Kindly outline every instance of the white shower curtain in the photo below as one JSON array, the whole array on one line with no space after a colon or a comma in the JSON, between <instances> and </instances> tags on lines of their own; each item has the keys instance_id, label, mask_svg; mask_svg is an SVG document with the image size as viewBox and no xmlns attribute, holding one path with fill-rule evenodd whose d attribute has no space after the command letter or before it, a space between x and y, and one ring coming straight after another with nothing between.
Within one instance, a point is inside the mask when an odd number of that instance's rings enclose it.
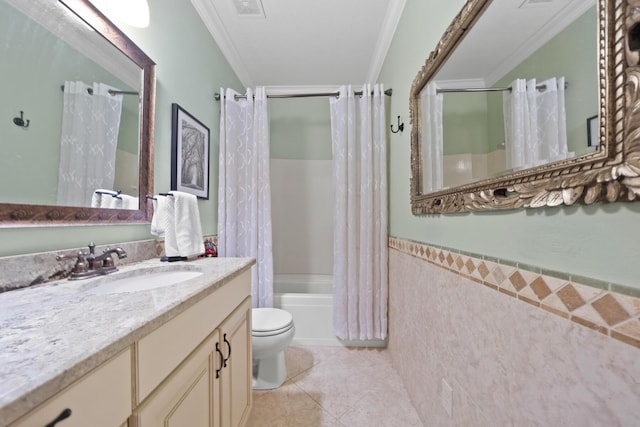
<instances>
[{"instance_id":1,"label":"white shower curtain","mask_svg":"<svg viewBox=\"0 0 640 427\"><path fill-rule=\"evenodd\" d=\"M535 79L528 80L518 79L511 84L511 91L503 93L503 107L505 126L507 169L522 169L566 158L574 154L568 152L567 144L565 102L565 81L564 77L549 79L537 84Z\"/></svg>"},{"instance_id":2,"label":"white shower curtain","mask_svg":"<svg viewBox=\"0 0 640 427\"><path fill-rule=\"evenodd\" d=\"M351 86L340 88L340 97L330 99L335 196L334 227L334 333L339 339L354 340L386 339L387 330L387 297L388 293L387 256L387 198L385 109L382 85L365 85L362 89L363 95L357 99Z\"/></svg>"},{"instance_id":3,"label":"white shower curtain","mask_svg":"<svg viewBox=\"0 0 640 427\"><path fill-rule=\"evenodd\" d=\"M443 95L437 93L437 87L435 83L429 83L420 94L421 102L421 110L422 130L420 144L422 157L423 171L421 193L424 194L442 189L443 185Z\"/></svg>"},{"instance_id":4,"label":"white shower curtain","mask_svg":"<svg viewBox=\"0 0 640 427\"><path fill-rule=\"evenodd\" d=\"M254 95L252 89L247 89L246 99L234 99L238 93L230 89L220 91L225 96L221 103L219 168L218 217L218 251L220 256L233 256L255 257L257 262L252 271L252 307L273 307L273 267L270 176L269 128L266 93L264 87L258 87Z\"/></svg>"},{"instance_id":5,"label":"white shower curtain","mask_svg":"<svg viewBox=\"0 0 640 427\"><path fill-rule=\"evenodd\" d=\"M112 189L115 175L115 162L123 98L121 94L111 95L108 91L114 88L101 83L95 83L91 86L79 81L66 81L64 85L61 141L57 200L59 205L72 206L90 206L93 193L96 189ZM89 95L88 88L94 92Z\"/></svg>"}]
</instances>

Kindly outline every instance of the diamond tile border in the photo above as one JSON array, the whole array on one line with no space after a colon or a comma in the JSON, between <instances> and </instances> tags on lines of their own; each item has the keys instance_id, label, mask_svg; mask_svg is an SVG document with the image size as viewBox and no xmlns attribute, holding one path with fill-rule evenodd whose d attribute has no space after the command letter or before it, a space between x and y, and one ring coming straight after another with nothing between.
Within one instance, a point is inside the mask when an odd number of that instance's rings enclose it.
<instances>
[{"instance_id":1,"label":"diamond tile border","mask_svg":"<svg viewBox=\"0 0 640 427\"><path fill-rule=\"evenodd\" d=\"M612 284L608 284L591 279L574 277L561 273L552 276L549 271L529 266L522 266L512 262L437 247L417 242L395 238L390 236L387 243L390 248L423 260L497 291L501 293L537 307L640 349L640 297L637 289Z\"/></svg>"}]
</instances>

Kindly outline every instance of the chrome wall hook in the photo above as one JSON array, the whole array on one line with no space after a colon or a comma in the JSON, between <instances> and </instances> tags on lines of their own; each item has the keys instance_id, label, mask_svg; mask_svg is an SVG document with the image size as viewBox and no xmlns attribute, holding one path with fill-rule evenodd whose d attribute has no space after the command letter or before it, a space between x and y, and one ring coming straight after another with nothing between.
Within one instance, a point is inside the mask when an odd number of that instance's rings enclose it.
<instances>
[{"instance_id":1,"label":"chrome wall hook","mask_svg":"<svg viewBox=\"0 0 640 427\"><path fill-rule=\"evenodd\" d=\"M393 133L403 132L404 128L404 123L402 122L401 124L400 120L400 116L398 116L398 123L397 130L394 131L394 126L392 123L390 126L392 134Z\"/></svg>"},{"instance_id":2,"label":"chrome wall hook","mask_svg":"<svg viewBox=\"0 0 640 427\"><path fill-rule=\"evenodd\" d=\"M13 119L13 123L18 126L20 127L27 128L29 127L30 120L24 120L24 112L22 111L20 111L20 117L14 117Z\"/></svg>"}]
</instances>

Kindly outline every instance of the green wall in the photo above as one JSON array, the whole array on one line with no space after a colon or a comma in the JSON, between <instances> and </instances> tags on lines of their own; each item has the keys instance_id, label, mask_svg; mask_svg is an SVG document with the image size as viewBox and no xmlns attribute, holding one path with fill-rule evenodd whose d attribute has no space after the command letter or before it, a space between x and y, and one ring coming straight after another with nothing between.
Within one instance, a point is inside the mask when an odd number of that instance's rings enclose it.
<instances>
[{"instance_id":1,"label":"green wall","mask_svg":"<svg viewBox=\"0 0 640 427\"><path fill-rule=\"evenodd\" d=\"M527 264L547 269L570 273L640 288L634 267L640 257L640 241L633 232L640 218L640 203L599 204L592 206L579 206L448 215L415 216L411 214L409 193L410 173L410 132L389 135L389 185L390 235ZM400 114L405 122L409 122L409 90L415 76L449 24L464 2L463 0L435 0L427 2L420 0L407 0L404 12L384 63L379 80L395 91L387 114L393 118Z\"/></svg>"},{"instance_id":2,"label":"green wall","mask_svg":"<svg viewBox=\"0 0 640 427\"><path fill-rule=\"evenodd\" d=\"M329 101L326 97L311 98L274 99L269 99L268 103L270 120L270 130L271 158L278 159L319 160L328 160L332 159Z\"/></svg>"},{"instance_id":3,"label":"green wall","mask_svg":"<svg viewBox=\"0 0 640 427\"><path fill-rule=\"evenodd\" d=\"M217 228L217 197L219 105L212 95L222 87L232 87L239 91L242 86L189 1L154 0L149 2L151 19L150 27L143 29L136 29L123 24L118 24L156 63L156 94L154 186L156 192L169 191L170 185L171 103L176 102L211 129L209 200L200 200L199 204L203 233L214 234ZM0 256L12 255L84 246L93 240L97 245L152 238L147 225L128 225L4 228L0 229Z\"/></svg>"},{"instance_id":4,"label":"green wall","mask_svg":"<svg viewBox=\"0 0 640 427\"><path fill-rule=\"evenodd\" d=\"M443 96L443 139L446 143L443 148L443 155L470 154L487 154L490 150L488 145L489 129L488 125L489 121L487 103L487 93L448 93Z\"/></svg>"}]
</instances>

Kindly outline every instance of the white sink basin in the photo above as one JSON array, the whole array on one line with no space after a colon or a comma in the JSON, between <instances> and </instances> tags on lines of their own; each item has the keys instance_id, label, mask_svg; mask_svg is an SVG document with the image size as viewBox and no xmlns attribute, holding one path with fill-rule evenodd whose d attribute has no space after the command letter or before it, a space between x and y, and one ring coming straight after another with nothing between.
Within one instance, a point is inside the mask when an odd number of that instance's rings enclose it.
<instances>
[{"instance_id":1,"label":"white sink basin","mask_svg":"<svg viewBox=\"0 0 640 427\"><path fill-rule=\"evenodd\" d=\"M173 285L202 275L202 272L198 271L173 270L171 271L153 271L120 278L115 278L110 281L108 276L103 278L103 282L88 290L89 293L96 294L107 294L136 292L160 288Z\"/></svg>"}]
</instances>

